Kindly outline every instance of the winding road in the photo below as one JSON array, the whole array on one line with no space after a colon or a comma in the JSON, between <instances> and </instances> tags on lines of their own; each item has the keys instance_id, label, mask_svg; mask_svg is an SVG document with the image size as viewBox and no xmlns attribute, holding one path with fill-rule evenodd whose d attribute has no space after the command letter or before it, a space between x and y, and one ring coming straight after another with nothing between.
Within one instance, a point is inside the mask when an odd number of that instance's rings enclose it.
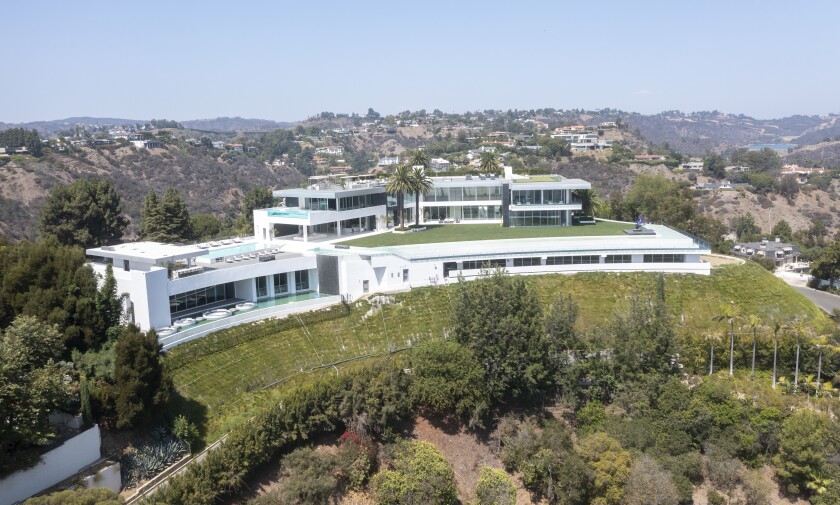
<instances>
[{"instance_id":1,"label":"winding road","mask_svg":"<svg viewBox=\"0 0 840 505\"><path fill-rule=\"evenodd\" d=\"M807 287L808 274L801 274L782 271L784 272L776 272L775 275L783 280L805 296L823 310L829 314L835 309L840 310L840 296L817 290Z\"/></svg>"}]
</instances>

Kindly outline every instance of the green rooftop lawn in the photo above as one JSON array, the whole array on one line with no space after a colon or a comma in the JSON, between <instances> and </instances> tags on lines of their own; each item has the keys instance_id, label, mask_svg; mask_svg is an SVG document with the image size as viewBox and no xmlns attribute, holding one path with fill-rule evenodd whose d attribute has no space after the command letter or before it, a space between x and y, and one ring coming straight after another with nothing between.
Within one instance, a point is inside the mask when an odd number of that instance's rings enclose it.
<instances>
[{"instance_id":1,"label":"green rooftop lawn","mask_svg":"<svg viewBox=\"0 0 840 505\"><path fill-rule=\"evenodd\" d=\"M547 182L557 182L562 180L561 178L555 175L533 175L526 179L513 179L513 183L524 183Z\"/></svg>"},{"instance_id":2,"label":"green rooftop lawn","mask_svg":"<svg viewBox=\"0 0 840 505\"><path fill-rule=\"evenodd\" d=\"M403 234L385 233L341 242L342 245L366 247L396 246L435 243L489 240L535 238L622 235L624 230L635 226L630 223L599 222L594 225L561 226L541 227L524 227L506 228L496 224L459 224L429 225L425 231Z\"/></svg>"},{"instance_id":3,"label":"green rooftop lawn","mask_svg":"<svg viewBox=\"0 0 840 505\"><path fill-rule=\"evenodd\" d=\"M414 288L411 292L389 295L392 302L380 307L365 299L351 303L348 310L338 307L323 309L334 316L321 322L300 323L314 319L306 315L286 321L262 321L224 330L241 335L234 343L216 346L209 344L216 334L175 347L166 353L166 360L177 391L183 399L181 409L202 426L204 439L209 442L217 439L234 425L248 419L263 406L276 401L277 391L309 379L313 374L338 373L346 366L361 366L360 359L376 359L395 349L405 348L424 340L440 338L448 332L451 318L451 286ZM714 268L710 276L688 275L665 275L666 299L680 343L701 342L690 346L692 353L699 344L704 357L708 351L703 337L712 331L722 335L728 327L713 321L722 304L733 303L742 314L756 314L767 325L776 317L783 319L802 317L817 328L829 324L829 318L802 295L755 263ZM535 290L544 307L548 307L560 293L570 293L581 308L577 322L580 329L605 328L616 311L625 309L634 293L653 296L656 292L656 275L645 273L586 273L582 274L529 276L525 279ZM750 344L752 338L739 333L739 350ZM794 362L785 354L783 367ZM469 226L450 226L455 231ZM793 349L785 343L784 353Z\"/></svg>"}]
</instances>

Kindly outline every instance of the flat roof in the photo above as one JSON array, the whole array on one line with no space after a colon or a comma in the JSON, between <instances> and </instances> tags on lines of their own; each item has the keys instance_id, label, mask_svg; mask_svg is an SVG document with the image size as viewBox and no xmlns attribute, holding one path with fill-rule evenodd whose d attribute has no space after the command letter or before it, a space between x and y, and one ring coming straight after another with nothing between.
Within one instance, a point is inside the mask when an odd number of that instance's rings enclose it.
<instances>
[{"instance_id":1,"label":"flat roof","mask_svg":"<svg viewBox=\"0 0 840 505\"><path fill-rule=\"evenodd\" d=\"M142 241L88 249L86 251L87 256L93 256L155 264L164 261L173 261L202 256L209 254L208 249L200 248L196 245L185 245L167 244L158 242Z\"/></svg>"}]
</instances>

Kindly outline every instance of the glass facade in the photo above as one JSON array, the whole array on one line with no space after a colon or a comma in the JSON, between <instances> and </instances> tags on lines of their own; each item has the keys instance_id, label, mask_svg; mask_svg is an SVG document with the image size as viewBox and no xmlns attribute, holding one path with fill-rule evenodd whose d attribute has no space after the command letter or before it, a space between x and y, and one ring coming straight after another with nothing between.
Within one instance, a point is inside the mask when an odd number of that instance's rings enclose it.
<instances>
[{"instance_id":1,"label":"glass facade","mask_svg":"<svg viewBox=\"0 0 840 505\"><path fill-rule=\"evenodd\" d=\"M466 186L464 187L435 187L429 193L424 196L424 201L433 202L460 201L477 201L502 200L502 190L501 186Z\"/></svg>"},{"instance_id":2,"label":"glass facade","mask_svg":"<svg viewBox=\"0 0 840 505\"><path fill-rule=\"evenodd\" d=\"M264 298L268 296L268 292L267 279L264 275L256 278L256 293L258 298Z\"/></svg>"},{"instance_id":3,"label":"glass facade","mask_svg":"<svg viewBox=\"0 0 840 505\"><path fill-rule=\"evenodd\" d=\"M528 257L526 258L513 258L513 267L534 266L541 266L541 257Z\"/></svg>"},{"instance_id":4,"label":"glass facade","mask_svg":"<svg viewBox=\"0 0 840 505\"><path fill-rule=\"evenodd\" d=\"M589 264L600 264L600 256L596 255L583 255L581 256L562 256L548 257L546 260L546 265L566 265Z\"/></svg>"},{"instance_id":5,"label":"glass facade","mask_svg":"<svg viewBox=\"0 0 840 505\"><path fill-rule=\"evenodd\" d=\"M568 200L568 190L512 190L512 204L517 205L540 205L563 204Z\"/></svg>"},{"instance_id":6,"label":"glass facade","mask_svg":"<svg viewBox=\"0 0 840 505\"><path fill-rule=\"evenodd\" d=\"M170 296L170 313L181 312L192 309L199 309L203 306L226 300L235 298L235 294L234 283L221 284Z\"/></svg>"},{"instance_id":7,"label":"glass facade","mask_svg":"<svg viewBox=\"0 0 840 505\"><path fill-rule=\"evenodd\" d=\"M604 262L609 264L618 263L632 263L632 255L607 255Z\"/></svg>"},{"instance_id":8,"label":"glass facade","mask_svg":"<svg viewBox=\"0 0 840 505\"><path fill-rule=\"evenodd\" d=\"M506 268L506 259L485 259L483 260L472 260L464 261L462 268L464 270L476 270L484 268L486 269L499 268Z\"/></svg>"},{"instance_id":9,"label":"glass facade","mask_svg":"<svg viewBox=\"0 0 840 505\"><path fill-rule=\"evenodd\" d=\"M681 254L645 254L644 257L644 263L681 263L685 262L685 255Z\"/></svg>"},{"instance_id":10,"label":"glass facade","mask_svg":"<svg viewBox=\"0 0 840 505\"><path fill-rule=\"evenodd\" d=\"M378 199L372 194L361 195L344 197L339 198L339 210L349 210L363 208L379 205L384 205L385 202L377 203Z\"/></svg>"},{"instance_id":11,"label":"glass facade","mask_svg":"<svg viewBox=\"0 0 840 505\"><path fill-rule=\"evenodd\" d=\"M558 210L542 210L538 211L510 212L510 227L516 227L539 226L558 226L565 225L564 218L564 211Z\"/></svg>"}]
</instances>

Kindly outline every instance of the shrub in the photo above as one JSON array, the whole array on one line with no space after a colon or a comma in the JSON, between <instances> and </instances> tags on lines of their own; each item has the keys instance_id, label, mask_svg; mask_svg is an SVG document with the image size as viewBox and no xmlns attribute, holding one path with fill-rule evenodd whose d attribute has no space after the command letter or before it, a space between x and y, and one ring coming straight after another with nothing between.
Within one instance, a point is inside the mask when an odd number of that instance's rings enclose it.
<instances>
[{"instance_id":1,"label":"shrub","mask_svg":"<svg viewBox=\"0 0 840 505\"><path fill-rule=\"evenodd\" d=\"M477 505L515 505L516 499L516 489L510 477L504 470L487 467L481 467L479 478L475 491Z\"/></svg>"},{"instance_id":2,"label":"shrub","mask_svg":"<svg viewBox=\"0 0 840 505\"><path fill-rule=\"evenodd\" d=\"M402 440L393 447L393 458L390 467L377 473L372 480L371 486L377 504L382 505L416 504L445 505L457 503L453 469L444 456L431 443Z\"/></svg>"}]
</instances>

